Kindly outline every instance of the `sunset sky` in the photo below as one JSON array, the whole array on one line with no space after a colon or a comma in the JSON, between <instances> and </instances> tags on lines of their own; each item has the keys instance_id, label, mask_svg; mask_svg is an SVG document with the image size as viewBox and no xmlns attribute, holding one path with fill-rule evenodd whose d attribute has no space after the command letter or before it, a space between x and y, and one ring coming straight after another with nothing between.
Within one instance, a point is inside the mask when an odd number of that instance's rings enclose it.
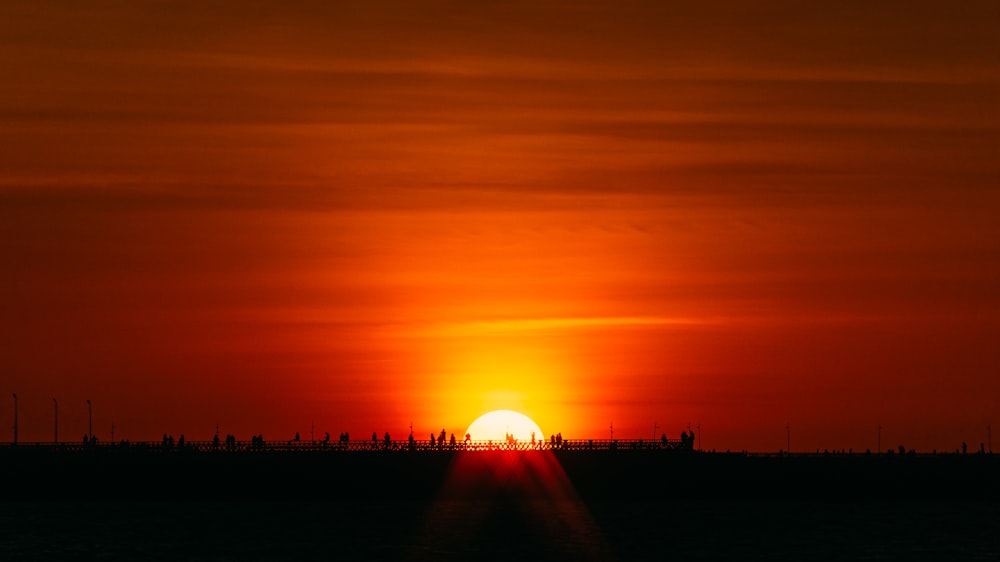
<instances>
[{"instance_id":1,"label":"sunset sky","mask_svg":"<svg viewBox=\"0 0 1000 562\"><path fill-rule=\"evenodd\" d=\"M874 448L881 423L883 447L955 450L964 440L977 449L1000 419L1000 8L998 2L720 2L316 2L3 2L0 17L0 441L10 440L14 391L19 395L21 441L52 439L52 397L59 400L60 438L76 441L87 431L87 399L93 400L95 434L107 441L113 419L117 438L156 439L165 432L198 440L220 433L286 439L299 432L406 437L411 421L419 439L443 428L458 433L486 410L513 408L567 438L606 438L643 438L702 425L702 448L778 451L790 424L793 450Z\"/></svg>"}]
</instances>

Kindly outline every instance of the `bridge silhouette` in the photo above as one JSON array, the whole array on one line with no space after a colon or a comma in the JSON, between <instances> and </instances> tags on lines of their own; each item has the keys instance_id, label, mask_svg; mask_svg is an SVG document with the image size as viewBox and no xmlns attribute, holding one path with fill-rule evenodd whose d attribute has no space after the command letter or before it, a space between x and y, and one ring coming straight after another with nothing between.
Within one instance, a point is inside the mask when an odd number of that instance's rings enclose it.
<instances>
[{"instance_id":1,"label":"bridge silhouette","mask_svg":"<svg viewBox=\"0 0 1000 562\"><path fill-rule=\"evenodd\" d=\"M704 452L693 449L690 440L565 439L561 441L511 442L482 440L442 444L428 440L264 440L260 438L172 442L165 441L113 442L0 442L0 479L11 484L4 492L12 499L180 499L286 499L290 497L328 500L431 501L440 497L494 498L505 493L538 498L554 490L542 476L563 475L580 496L604 502L637 497L671 501L678 499L800 499L804 497L871 499L934 499L981 498L1000 499L999 457L991 454L876 454L867 452L846 454L804 453Z\"/></svg>"},{"instance_id":2,"label":"bridge silhouette","mask_svg":"<svg viewBox=\"0 0 1000 562\"><path fill-rule=\"evenodd\" d=\"M428 440L351 440L347 441L293 440L237 440L228 442L219 440L172 442L152 441L86 442L24 442L0 444L0 448L18 450L81 452L86 451L137 451L172 453L192 452L203 453L249 453L272 452L307 453L336 453L363 452L368 453L445 452L532 451L629 451L680 451L690 449L681 440L577 439L563 439L558 442L536 440L533 444L529 441L507 441L473 440L442 444Z\"/></svg>"}]
</instances>

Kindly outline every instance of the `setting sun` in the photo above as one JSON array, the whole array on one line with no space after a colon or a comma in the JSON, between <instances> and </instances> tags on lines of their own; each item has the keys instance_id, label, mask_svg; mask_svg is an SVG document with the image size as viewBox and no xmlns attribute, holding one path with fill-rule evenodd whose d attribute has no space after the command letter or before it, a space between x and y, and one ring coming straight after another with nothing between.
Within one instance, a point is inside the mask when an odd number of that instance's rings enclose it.
<instances>
[{"instance_id":1,"label":"setting sun","mask_svg":"<svg viewBox=\"0 0 1000 562\"><path fill-rule=\"evenodd\" d=\"M515 440L524 442L532 440L533 436L540 440L544 440L544 434L537 424L530 418L518 412L510 410L495 410L482 415L471 423L466 432L474 440L481 440L504 441L509 434Z\"/></svg>"}]
</instances>

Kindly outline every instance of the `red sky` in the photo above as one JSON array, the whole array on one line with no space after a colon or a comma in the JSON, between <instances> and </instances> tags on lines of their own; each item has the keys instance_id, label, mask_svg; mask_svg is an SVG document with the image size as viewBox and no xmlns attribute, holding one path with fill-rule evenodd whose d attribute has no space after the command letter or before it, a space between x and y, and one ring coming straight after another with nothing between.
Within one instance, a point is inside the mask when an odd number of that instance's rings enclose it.
<instances>
[{"instance_id":1,"label":"red sky","mask_svg":"<svg viewBox=\"0 0 1000 562\"><path fill-rule=\"evenodd\" d=\"M792 449L875 448L877 424L883 425L882 445L954 450L965 440L976 449L1000 411L1000 14L996 2L803 5L798 2L699 3L684 7L665 2L348 2L199 2L8 2L0 6L0 386L0 418L13 421L13 392L19 393L21 440L51 439L53 396L59 400L61 437L75 440L86 431L86 399L92 399L97 435L156 440L163 432L208 440L215 431L279 439L299 432L406 435L411 420L420 438L444 427L458 433L489 408L516 408L564 437L604 438L613 420L617 437L648 437L656 424L671 437L700 421L704 448L778 450L791 423Z\"/></svg>"}]
</instances>

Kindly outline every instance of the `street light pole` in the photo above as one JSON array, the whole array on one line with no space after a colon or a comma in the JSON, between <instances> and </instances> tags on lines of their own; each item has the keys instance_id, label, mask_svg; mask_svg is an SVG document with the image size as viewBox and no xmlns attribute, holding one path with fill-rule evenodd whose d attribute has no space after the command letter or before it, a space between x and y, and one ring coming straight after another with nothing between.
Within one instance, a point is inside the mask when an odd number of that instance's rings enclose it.
<instances>
[{"instance_id":1,"label":"street light pole","mask_svg":"<svg viewBox=\"0 0 1000 562\"><path fill-rule=\"evenodd\" d=\"M54 406L54 435L53 442L58 444L58 403L56 398L52 399Z\"/></svg>"},{"instance_id":2,"label":"street light pole","mask_svg":"<svg viewBox=\"0 0 1000 562\"><path fill-rule=\"evenodd\" d=\"M18 398L16 393L13 393L14 407L14 414L13 437L13 442L16 446L18 442Z\"/></svg>"},{"instance_id":3,"label":"street light pole","mask_svg":"<svg viewBox=\"0 0 1000 562\"><path fill-rule=\"evenodd\" d=\"M91 443L93 441L92 422L92 405L91 400L87 399L86 402L88 406L88 439Z\"/></svg>"}]
</instances>

